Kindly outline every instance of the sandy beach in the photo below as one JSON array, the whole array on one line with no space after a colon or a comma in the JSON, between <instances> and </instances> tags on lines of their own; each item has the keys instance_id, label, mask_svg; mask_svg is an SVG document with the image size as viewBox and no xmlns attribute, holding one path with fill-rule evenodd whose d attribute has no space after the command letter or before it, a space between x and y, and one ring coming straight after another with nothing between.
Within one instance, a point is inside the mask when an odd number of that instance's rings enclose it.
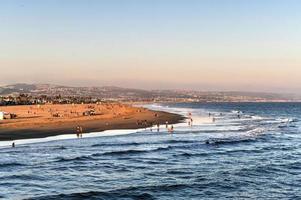
<instances>
[{"instance_id":1,"label":"sandy beach","mask_svg":"<svg viewBox=\"0 0 301 200\"><path fill-rule=\"evenodd\" d=\"M159 124L165 124L166 120L171 124L180 122L184 118L180 115L134 107L130 105L115 103L104 103L102 104L81 104L35 105L13 106L4 106L0 107L0 111L16 114L18 116L13 119L0 120L0 141L21 139L40 138L64 134L76 134L76 127L81 125L84 133L97 132L115 129L130 129L141 128L159 123Z\"/></svg>"}]
</instances>

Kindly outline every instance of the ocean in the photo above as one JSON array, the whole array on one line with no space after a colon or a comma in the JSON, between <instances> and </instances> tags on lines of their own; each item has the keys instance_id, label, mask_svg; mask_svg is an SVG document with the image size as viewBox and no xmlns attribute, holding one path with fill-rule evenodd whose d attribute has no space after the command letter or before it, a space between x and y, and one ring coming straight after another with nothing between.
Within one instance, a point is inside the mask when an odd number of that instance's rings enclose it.
<instances>
[{"instance_id":1,"label":"ocean","mask_svg":"<svg viewBox=\"0 0 301 200\"><path fill-rule=\"evenodd\" d=\"M301 199L301 103L180 103L178 104L167 104L145 105L149 108L182 114L187 116L190 112L193 120L193 126L183 123L175 125L173 134L168 133L167 129L162 125L159 131L147 129L107 132L103 137L100 133L81 139L66 138L61 140L36 140L32 143L28 142L16 143L16 148L0 147L0 198L5 199L116 199L161 199L165 200L176 199Z\"/></svg>"}]
</instances>

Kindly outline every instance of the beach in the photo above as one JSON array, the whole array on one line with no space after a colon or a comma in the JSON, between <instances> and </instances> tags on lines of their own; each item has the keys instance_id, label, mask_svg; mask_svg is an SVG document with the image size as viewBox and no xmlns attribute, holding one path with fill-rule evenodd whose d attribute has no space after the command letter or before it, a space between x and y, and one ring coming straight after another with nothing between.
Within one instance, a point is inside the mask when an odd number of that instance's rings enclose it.
<instances>
[{"instance_id":1,"label":"beach","mask_svg":"<svg viewBox=\"0 0 301 200\"><path fill-rule=\"evenodd\" d=\"M32 105L10 106L4 106L0 107L0 111L16 114L17 118L0 120L0 141L7 141L21 139L43 138L46 137L67 134L76 134L76 127L81 126L83 130L83 133L99 132L107 130L122 129L134 129L143 128L158 124L165 124L167 120L169 124L177 123L183 120L183 116L166 112L149 110L149 109L139 107L135 107L131 105L116 103L102 103L98 104L66 104Z\"/></svg>"}]
</instances>

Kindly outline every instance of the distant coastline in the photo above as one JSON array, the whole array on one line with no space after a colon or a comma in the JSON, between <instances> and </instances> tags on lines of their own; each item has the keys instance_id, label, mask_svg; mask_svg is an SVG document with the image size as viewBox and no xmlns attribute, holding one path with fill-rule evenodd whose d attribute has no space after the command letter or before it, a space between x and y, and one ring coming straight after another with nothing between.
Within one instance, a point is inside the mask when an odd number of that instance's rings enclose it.
<instances>
[{"instance_id":1,"label":"distant coastline","mask_svg":"<svg viewBox=\"0 0 301 200\"><path fill-rule=\"evenodd\" d=\"M209 91L187 90L148 90L129 88L125 88L109 86L91 87L81 87L63 86L48 84L15 84L13 85L0 86L0 105L21 105L38 104L51 103L55 104L72 103L93 103L102 101L103 102L139 102L150 103L167 102L171 103L178 102L188 102L186 103L195 102L233 102L301 102L301 94L296 94L284 93L280 94L271 92L222 91Z\"/></svg>"}]
</instances>

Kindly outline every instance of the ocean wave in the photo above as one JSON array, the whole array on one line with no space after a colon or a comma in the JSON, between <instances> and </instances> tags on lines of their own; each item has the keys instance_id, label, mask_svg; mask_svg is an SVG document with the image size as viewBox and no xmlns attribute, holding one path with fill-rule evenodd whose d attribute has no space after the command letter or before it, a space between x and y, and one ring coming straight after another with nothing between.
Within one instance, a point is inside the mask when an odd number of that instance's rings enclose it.
<instances>
[{"instance_id":1,"label":"ocean wave","mask_svg":"<svg viewBox=\"0 0 301 200\"><path fill-rule=\"evenodd\" d=\"M0 163L0 168L14 167L21 166L25 166L27 165L20 163L16 162L12 162L10 163Z\"/></svg>"},{"instance_id":2,"label":"ocean wave","mask_svg":"<svg viewBox=\"0 0 301 200\"><path fill-rule=\"evenodd\" d=\"M186 169L170 169L172 170L167 170L166 174L167 172L167 174L176 175L190 175L194 173Z\"/></svg>"},{"instance_id":3,"label":"ocean wave","mask_svg":"<svg viewBox=\"0 0 301 200\"><path fill-rule=\"evenodd\" d=\"M164 143L175 144L180 144L178 143L182 144L185 144L194 143L197 141L187 140L166 140L168 141L164 141Z\"/></svg>"},{"instance_id":4,"label":"ocean wave","mask_svg":"<svg viewBox=\"0 0 301 200\"><path fill-rule=\"evenodd\" d=\"M291 123L298 122L298 119L294 118L282 118L278 120L282 123Z\"/></svg>"},{"instance_id":5,"label":"ocean wave","mask_svg":"<svg viewBox=\"0 0 301 200\"><path fill-rule=\"evenodd\" d=\"M266 130L267 132L266 128L264 128L258 127L260 128L255 128L250 130L246 132L248 136L249 135L258 135L265 132Z\"/></svg>"},{"instance_id":6,"label":"ocean wave","mask_svg":"<svg viewBox=\"0 0 301 200\"><path fill-rule=\"evenodd\" d=\"M54 147L53 150L66 150L68 148L63 146L57 146L59 147Z\"/></svg>"},{"instance_id":7,"label":"ocean wave","mask_svg":"<svg viewBox=\"0 0 301 200\"><path fill-rule=\"evenodd\" d=\"M61 194L57 195L45 196L29 198L26 200L53 200L62 199L66 200L73 199L98 199L103 200L114 199L134 199L153 200L158 198L155 198L155 193L156 193L160 191L168 191L170 192L182 189L189 188L191 184L161 184L161 185L139 186L135 186L118 189L109 191L97 191L83 192L67 194Z\"/></svg>"},{"instance_id":8,"label":"ocean wave","mask_svg":"<svg viewBox=\"0 0 301 200\"><path fill-rule=\"evenodd\" d=\"M243 112L239 110L231 110L231 113L236 114L242 114Z\"/></svg>"},{"instance_id":9,"label":"ocean wave","mask_svg":"<svg viewBox=\"0 0 301 200\"><path fill-rule=\"evenodd\" d=\"M253 138L243 138L235 137L233 138L223 138L213 139L209 140L209 144L220 145L230 145L240 143L246 143L253 142L256 140Z\"/></svg>"},{"instance_id":10,"label":"ocean wave","mask_svg":"<svg viewBox=\"0 0 301 200\"><path fill-rule=\"evenodd\" d=\"M142 150L134 150L136 149L125 150L115 151L107 152L100 154L93 154L94 156L99 155L97 156L102 155L130 155L137 154L148 153L152 152L163 151L168 150L172 148L172 146L167 146L169 147L161 147L153 149L146 150L148 149Z\"/></svg>"},{"instance_id":11,"label":"ocean wave","mask_svg":"<svg viewBox=\"0 0 301 200\"><path fill-rule=\"evenodd\" d=\"M128 143L107 143L95 144L90 147L99 147L114 146L135 146L147 144L149 143L140 143L134 142L130 142Z\"/></svg>"},{"instance_id":12,"label":"ocean wave","mask_svg":"<svg viewBox=\"0 0 301 200\"><path fill-rule=\"evenodd\" d=\"M84 155L86 156L71 157L70 158L62 157L56 158L58 159L54 162L64 162L77 161L81 161L94 160L94 158L90 156L88 156Z\"/></svg>"},{"instance_id":13,"label":"ocean wave","mask_svg":"<svg viewBox=\"0 0 301 200\"><path fill-rule=\"evenodd\" d=\"M260 116L252 116L250 117L254 120L263 120L264 118Z\"/></svg>"},{"instance_id":14,"label":"ocean wave","mask_svg":"<svg viewBox=\"0 0 301 200\"><path fill-rule=\"evenodd\" d=\"M14 179L27 181L38 180L43 181L47 179L48 178L46 178L42 176L37 175L37 174L30 173L26 174L28 173L24 174L17 174L6 176L2 176L1 179L6 180L12 180Z\"/></svg>"},{"instance_id":15,"label":"ocean wave","mask_svg":"<svg viewBox=\"0 0 301 200\"><path fill-rule=\"evenodd\" d=\"M227 150L223 152L217 154L222 154L226 155L231 154L236 154L241 153L245 154L258 153L263 153L264 151L260 149L230 149L232 150Z\"/></svg>"},{"instance_id":16,"label":"ocean wave","mask_svg":"<svg viewBox=\"0 0 301 200\"><path fill-rule=\"evenodd\" d=\"M137 142L121 143L109 143L95 144L90 147L112 147L116 146L120 147L121 146L135 146L152 145L169 144L175 144L182 143L184 144L189 143L193 143L196 141L186 140L163 140L165 141L157 142Z\"/></svg>"},{"instance_id":17,"label":"ocean wave","mask_svg":"<svg viewBox=\"0 0 301 200\"><path fill-rule=\"evenodd\" d=\"M143 192L132 193L132 194L126 191L119 191L115 190L117 191L105 192L94 191L81 193L62 194L51 196L47 196L31 198L27 199L28 200L55 200L60 199L64 200L79 199L95 199L99 200L116 199L134 199L153 200L155 199L153 195L149 193Z\"/></svg>"},{"instance_id":18,"label":"ocean wave","mask_svg":"<svg viewBox=\"0 0 301 200\"><path fill-rule=\"evenodd\" d=\"M186 153L175 154L174 157L195 157L204 156L208 156L208 153L190 153L184 152Z\"/></svg>"}]
</instances>

